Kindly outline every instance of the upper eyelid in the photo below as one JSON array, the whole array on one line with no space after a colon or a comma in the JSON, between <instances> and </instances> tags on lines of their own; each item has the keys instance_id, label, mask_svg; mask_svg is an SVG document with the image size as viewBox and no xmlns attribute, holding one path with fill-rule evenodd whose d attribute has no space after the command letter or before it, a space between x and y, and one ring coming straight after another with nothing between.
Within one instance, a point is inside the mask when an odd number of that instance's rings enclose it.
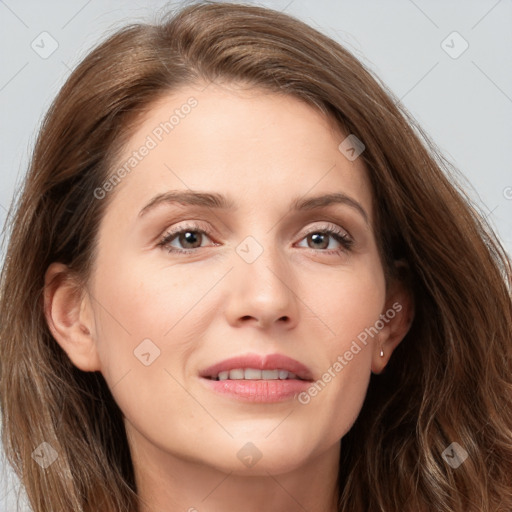
<instances>
[{"instance_id":1,"label":"upper eyelid","mask_svg":"<svg viewBox=\"0 0 512 512\"><path fill-rule=\"evenodd\" d=\"M202 222L196 221L189 221L189 223L175 229L166 231L161 238L162 242L173 240L177 235L187 230L201 232L209 238L215 243L212 239L212 230L215 234L215 230L207 228ZM311 232L327 230L340 231L344 232L350 240L354 241L353 237L347 229L330 221L312 221L315 222L323 223L323 225L315 228L316 227L303 228L297 236L301 236L300 241Z\"/></svg>"},{"instance_id":2,"label":"upper eyelid","mask_svg":"<svg viewBox=\"0 0 512 512\"><path fill-rule=\"evenodd\" d=\"M183 221L184 225L172 229L167 227L166 234L168 234L172 232L177 233L183 230L189 229L193 229L199 231L205 231L207 235L210 232L218 232L218 230L211 228L207 225L200 221ZM308 232L314 229L318 229L329 228L339 229L344 231L350 236L350 232L345 227L337 225L334 221L324 220L310 221L308 225L315 223L322 223L324 226L316 227L306 227L302 229L299 233L304 231Z\"/></svg>"}]
</instances>

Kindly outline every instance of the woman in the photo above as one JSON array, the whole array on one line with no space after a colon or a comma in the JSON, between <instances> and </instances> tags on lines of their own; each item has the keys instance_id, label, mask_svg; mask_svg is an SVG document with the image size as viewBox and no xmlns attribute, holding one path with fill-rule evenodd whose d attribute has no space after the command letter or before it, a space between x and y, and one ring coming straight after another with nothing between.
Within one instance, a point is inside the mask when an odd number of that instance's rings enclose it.
<instances>
[{"instance_id":1,"label":"woman","mask_svg":"<svg viewBox=\"0 0 512 512\"><path fill-rule=\"evenodd\" d=\"M91 52L68 79L46 117L16 210L1 283L1 398L4 450L25 486L33 511L210 511L243 509L277 511L512 511L512 347L511 264L499 241L459 186L442 172L447 167L428 138L420 140L407 113L355 58L340 45L292 17L268 9L231 4L200 3L185 8L161 25L134 25L121 30Z\"/></svg>"}]
</instances>

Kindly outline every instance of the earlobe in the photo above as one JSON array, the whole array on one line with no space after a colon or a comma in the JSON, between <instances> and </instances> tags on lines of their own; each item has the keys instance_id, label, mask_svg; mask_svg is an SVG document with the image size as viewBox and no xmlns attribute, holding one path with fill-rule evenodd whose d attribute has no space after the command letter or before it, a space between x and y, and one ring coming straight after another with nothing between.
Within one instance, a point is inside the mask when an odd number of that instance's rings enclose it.
<instances>
[{"instance_id":1,"label":"earlobe","mask_svg":"<svg viewBox=\"0 0 512 512\"><path fill-rule=\"evenodd\" d=\"M61 263L52 263L48 268L45 275L44 300L44 312L48 326L54 338L65 352L76 367L84 371L100 371L100 364L94 332L94 319L88 294L83 292L67 266Z\"/></svg>"},{"instance_id":2,"label":"earlobe","mask_svg":"<svg viewBox=\"0 0 512 512\"><path fill-rule=\"evenodd\" d=\"M389 288L386 300L386 306L381 316L385 325L379 332L374 344L372 358L372 372L379 375L387 365L394 351L406 335L410 328L414 317L414 302L412 292L408 286L407 280L403 279L396 279ZM398 261L397 267L406 267L405 263Z\"/></svg>"}]
</instances>

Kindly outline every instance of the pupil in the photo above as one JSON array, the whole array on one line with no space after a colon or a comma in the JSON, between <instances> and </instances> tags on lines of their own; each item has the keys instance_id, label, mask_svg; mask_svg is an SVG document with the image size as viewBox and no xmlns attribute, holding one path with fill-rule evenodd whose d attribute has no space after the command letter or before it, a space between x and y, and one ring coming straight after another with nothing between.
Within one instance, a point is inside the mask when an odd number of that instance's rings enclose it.
<instances>
[{"instance_id":1,"label":"pupil","mask_svg":"<svg viewBox=\"0 0 512 512\"><path fill-rule=\"evenodd\" d=\"M325 242L327 238L325 234L320 233L316 233L316 234L311 235L313 242L317 242L318 241L322 242L322 239L324 239L323 242L322 247L326 247Z\"/></svg>"},{"instance_id":2,"label":"pupil","mask_svg":"<svg viewBox=\"0 0 512 512\"><path fill-rule=\"evenodd\" d=\"M200 238L193 233L195 232L186 232L182 234L182 240L179 241L184 245L197 243L198 239Z\"/></svg>"}]
</instances>

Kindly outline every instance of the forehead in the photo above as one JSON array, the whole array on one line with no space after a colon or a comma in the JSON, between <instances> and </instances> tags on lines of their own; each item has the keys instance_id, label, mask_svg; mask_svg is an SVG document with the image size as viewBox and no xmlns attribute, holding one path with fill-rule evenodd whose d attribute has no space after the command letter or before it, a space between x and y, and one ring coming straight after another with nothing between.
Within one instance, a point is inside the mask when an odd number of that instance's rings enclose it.
<instances>
[{"instance_id":1,"label":"forehead","mask_svg":"<svg viewBox=\"0 0 512 512\"><path fill-rule=\"evenodd\" d=\"M116 188L113 203L126 210L124 214L132 216L138 213L151 197L170 189L217 191L233 200L239 206L253 210L264 205L266 214L278 213L293 198L324 193L342 192L358 199L372 218L371 195L366 169L361 159L348 160L338 147L348 134L342 133L332 120L311 106L292 96L273 93L259 89L247 89L211 84L203 90L198 87L186 87L160 99L146 115L122 152L114 171L124 169L123 176Z\"/></svg>"}]
</instances>

